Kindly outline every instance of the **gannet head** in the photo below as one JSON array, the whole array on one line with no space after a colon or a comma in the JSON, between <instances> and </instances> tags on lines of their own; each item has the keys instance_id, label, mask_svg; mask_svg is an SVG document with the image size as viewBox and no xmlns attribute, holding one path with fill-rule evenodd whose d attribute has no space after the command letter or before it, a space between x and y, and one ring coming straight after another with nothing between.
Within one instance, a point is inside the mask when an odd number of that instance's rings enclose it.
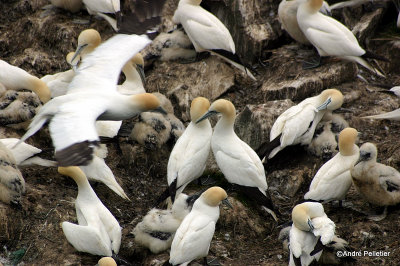
<instances>
[{"instance_id":1,"label":"gannet head","mask_svg":"<svg viewBox=\"0 0 400 266\"><path fill-rule=\"evenodd\" d=\"M216 114L221 113L223 117L233 124L235 120L236 116L236 110L233 104L228 100L222 99L220 99L212 103L207 113L206 113L200 118L195 122L198 123L207 118L211 116Z\"/></svg>"},{"instance_id":2,"label":"gannet head","mask_svg":"<svg viewBox=\"0 0 400 266\"><path fill-rule=\"evenodd\" d=\"M319 12L319 11L321 8L323 4L323 0L308 0L307 2L307 6L310 12L313 13Z\"/></svg>"},{"instance_id":3,"label":"gannet head","mask_svg":"<svg viewBox=\"0 0 400 266\"><path fill-rule=\"evenodd\" d=\"M98 262L98 265L101 266L117 266L117 264L113 258L111 257L105 257L101 258Z\"/></svg>"},{"instance_id":4,"label":"gannet head","mask_svg":"<svg viewBox=\"0 0 400 266\"><path fill-rule=\"evenodd\" d=\"M209 100L203 97L198 97L192 100L190 111L191 120L195 122L197 120L209 110L210 104Z\"/></svg>"},{"instance_id":5,"label":"gannet head","mask_svg":"<svg viewBox=\"0 0 400 266\"><path fill-rule=\"evenodd\" d=\"M139 94L130 96L132 101L135 106L138 106L141 112L152 111L161 112L159 113L167 114L167 113L160 105L160 100L154 95L150 93L142 93L144 94Z\"/></svg>"},{"instance_id":6,"label":"gannet head","mask_svg":"<svg viewBox=\"0 0 400 266\"><path fill-rule=\"evenodd\" d=\"M50 90L45 82L35 77L31 79L30 82L31 87L29 89L31 90L38 95L39 98L42 103L47 103L51 98L51 94Z\"/></svg>"},{"instance_id":7,"label":"gannet head","mask_svg":"<svg viewBox=\"0 0 400 266\"><path fill-rule=\"evenodd\" d=\"M68 64L72 66L75 71L77 66L79 64L80 60L81 59L79 55L78 54L75 58L74 57L75 53L76 52L69 52L66 57L66 60ZM74 60L72 62L73 57L74 59Z\"/></svg>"},{"instance_id":8,"label":"gannet head","mask_svg":"<svg viewBox=\"0 0 400 266\"><path fill-rule=\"evenodd\" d=\"M132 57L130 61L136 66L136 69L140 76L143 85L145 84L145 80L144 65L144 61L143 56L139 53L138 53Z\"/></svg>"},{"instance_id":9,"label":"gannet head","mask_svg":"<svg viewBox=\"0 0 400 266\"><path fill-rule=\"evenodd\" d=\"M322 104L316 108L319 110L322 110L327 109L332 111L337 109L341 107L343 103L344 98L342 93L339 90L335 89L327 89L322 92L319 96L321 100Z\"/></svg>"},{"instance_id":10,"label":"gannet head","mask_svg":"<svg viewBox=\"0 0 400 266\"><path fill-rule=\"evenodd\" d=\"M353 147L357 139L358 133L359 132L355 129L349 127L342 130L339 135L339 151L342 155L347 156L353 155L354 150Z\"/></svg>"},{"instance_id":11,"label":"gannet head","mask_svg":"<svg viewBox=\"0 0 400 266\"><path fill-rule=\"evenodd\" d=\"M69 166L67 167L58 167L58 172L63 175L68 176L74 179L76 183L79 183L83 181L83 180L87 180L87 179L84 173L79 167L75 166Z\"/></svg>"},{"instance_id":12,"label":"gannet head","mask_svg":"<svg viewBox=\"0 0 400 266\"><path fill-rule=\"evenodd\" d=\"M376 161L377 157L377 148L375 144L368 142L366 143L364 143L360 148L360 156L356 164L355 165L362 161Z\"/></svg>"},{"instance_id":13,"label":"gannet head","mask_svg":"<svg viewBox=\"0 0 400 266\"><path fill-rule=\"evenodd\" d=\"M295 226L299 229L303 231L313 231L314 229L311 219L325 215L324 214L324 209L321 203L315 202L306 202L297 205L293 208L292 213L292 220Z\"/></svg>"},{"instance_id":14,"label":"gannet head","mask_svg":"<svg viewBox=\"0 0 400 266\"><path fill-rule=\"evenodd\" d=\"M228 200L227 197L228 197L226 191L220 187L215 186L208 189L204 192L202 194L200 197L203 198L204 202L208 205L213 207L218 206L221 202L232 208L232 206Z\"/></svg>"},{"instance_id":15,"label":"gannet head","mask_svg":"<svg viewBox=\"0 0 400 266\"><path fill-rule=\"evenodd\" d=\"M76 50L75 54L71 60L72 61L74 61L75 57L82 53L85 50L90 51L97 47L101 42L101 37L98 31L93 29L88 29L81 32L78 38L78 46Z\"/></svg>"}]
</instances>

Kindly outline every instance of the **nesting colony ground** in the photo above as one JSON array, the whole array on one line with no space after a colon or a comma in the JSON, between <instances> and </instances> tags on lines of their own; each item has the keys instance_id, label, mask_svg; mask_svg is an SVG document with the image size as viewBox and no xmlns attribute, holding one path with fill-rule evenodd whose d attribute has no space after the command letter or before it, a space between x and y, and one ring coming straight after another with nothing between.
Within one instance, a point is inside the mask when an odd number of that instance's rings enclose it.
<instances>
[{"instance_id":1,"label":"nesting colony ground","mask_svg":"<svg viewBox=\"0 0 400 266\"><path fill-rule=\"evenodd\" d=\"M363 120L359 117L392 110L399 107L398 100L378 91L372 83L400 84L400 32L394 28L396 17L393 5L388 3L383 7L362 6L337 12L333 15L354 30L362 46L391 59L390 63L380 64L388 79L379 79L352 63L332 61L315 70L301 70L301 61L312 53L311 49L294 43L280 28L276 15L279 2L259 0L207 0L203 4L221 19L231 31L240 56L248 63L254 65L258 82L253 82L217 58L210 57L200 62L185 64L174 62L155 62L146 69L148 92L162 92L173 102L176 116L188 123L188 105L195 96L206 96L212 101L218 98L229 98L236 106L239 113L245 110L256 110L267 102L276 116L286 108L282 103L267 101L290 99L295 103L332 86L340 89L345 96L344 107L353 111L344 115L350 125L361 132L359 143L370 141L378 145L378 160L400 170L399 122ZM77 192L74 181L58 174L55 168L22 168L27 187L21 210L0 204L0 257L31 265L95 265L99 257L77 252L65 239L60 226L63 221L77 222L73 202ZM90 27L76 22L90 19L86 11L73 14L60 10L42 10L49 3L45 0L4 0L0 7L0 55L2 59L39 77L68 69L64 56L75 49L77 37L82 30ZM106 161L132 201L124 201L102 184L92 184L99 197L115 216L123 229L123 235L120 255L135 265L159 265L168 258L168 253L154 255L136 245L130 232L152 206L157 197L166 186L166 166L173 143L169 142L160 149L150 150L124 138L120 138L121 151L109 144L109 155ZM277 238L281 228L268 216L262 213L250 202L230 189L223 181L211 159L206 175L211 175L226 188L234 203L235 210L222 210L210 251L210 257L217 257L223 265L287 265L288 255ZM326 204L326 213L337 225L337 234L347 240L356 251L390 251L390 257L357 257L356 265L400 265L400 247L399 238L400 224L398 207L390 208L388 218L380 222L369 221L366 216L347 208L339 208L332 204ZM292 147L279 154L267 167L267 179L272 191L272 196L282 215L280 223L290 220L291 209L304 195L314 174L324 162L307 153L302 147ZM237 124L238 134L256 149L274 121L251 115L251 119L240 119ZM27 142L41 148L52 147L47 128L43 129ZM373 209L351 188L347 200L353 207L366 211ZM98 30L105 40L114 34L107 22L95 19L90 26ZM172 28L171 17L178 1L168 1L162 28L167 31ZM21 137L25 131L0 127L1 137ZM252 126L258 123L264 125L264 134ZM202 187L188 186L188 192L199 191ZM126 2L122 1L124 8L129 8ZM361 76L370 82L362 81Z\"/></svg>"}]
</instances>

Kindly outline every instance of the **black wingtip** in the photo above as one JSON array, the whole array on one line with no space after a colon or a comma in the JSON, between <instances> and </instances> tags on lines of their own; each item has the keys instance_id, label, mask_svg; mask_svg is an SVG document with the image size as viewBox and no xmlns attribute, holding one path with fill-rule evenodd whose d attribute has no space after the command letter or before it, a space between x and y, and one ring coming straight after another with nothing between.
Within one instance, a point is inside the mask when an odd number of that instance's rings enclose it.
<instances>
[{"instance_id":1,"label":"black wingtip","mask_svg":"<svg viewBox=\"0 0 400 266\"><path fill-rule=\"evenodd\" d=\"M367 58L374 59L386 62L390 62L390 60L383 56L378 55L372 52L367 50L366 53L361 56L361 57L365 59Z\"/></svg>"},{"instance_id":2,"label":"black wingtip","mask_svg":"<svg viewBox=\"0 0 400 266\"><path fill-rule=\"evenodd\" d=\"M177 177L176 177L173 182L169 185L169 191L172 203L174 203L177 189Z\"/></svg>"},{"instance_id":3,"label":"black wingtip","mask_svg":"<svg viewBox=\"0 0 400 266\"><path fill-rule=\"evenodd\" d=\"M269 155L272 151L273 150L280 145L280 141L281 135L280 133L275 139L270 142L265 142L262 144L260 146L256 151L256 152L260 159L263 159L264 157L268 157Z\"/></svg>"},{"instance_id":4,"label":"black wingtip","mask_svg":"<svg viewBox=\"0 0 400 266\"><path fill-rule=\"evenodd\" d=\"M99 146L99 141L84 141L77 143L73 144L68 147L56 152L55 157L58 162L58 166L66 167L69 166L76 166L87 165L91 162L93 158L93 154L95 146Z\"/></svg>"},{"instance_id":5,"label":"black wingtip","mask_svg":"<svg viewBox=\"0 0 400 266\"><path fill-rule=\"evenodd\" d=\"M164 201L170 196L170 191L168 186L161 194L157 199L154 205L154 207L157 207L160 203Z\"/></svg>"},{"instance_id":6,"label":"black wingtip","mask_svg":"<svg viewBox=\"0 0 400 266\"><path fill-rule=\"evenodd\" d=\"M315 246L314 247L313 251L311 251L310 256L314 256L315 255L321 251L323 250L324 246L322 242L321 241L321 237L319 237L317 242Z\"/></svg>"}]
</instances>

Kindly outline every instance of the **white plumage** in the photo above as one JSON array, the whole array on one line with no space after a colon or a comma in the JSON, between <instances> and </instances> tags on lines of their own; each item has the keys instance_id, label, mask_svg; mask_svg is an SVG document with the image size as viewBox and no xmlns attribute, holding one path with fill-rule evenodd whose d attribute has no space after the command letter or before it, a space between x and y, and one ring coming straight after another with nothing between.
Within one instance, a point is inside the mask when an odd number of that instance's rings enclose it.
<instances>
[{"instance_id":1,"label":"white plumage","mask_svg":"<svg viewBox=\"0 0 400 266\"><path fill-rule=\"evenodd\" d=\"M91 187L84 173L77 167L59 167L59 173L69 176L74 179L78 186L78 194L75 203L78 225L68 222L62 222L62 229L68 241L79 251L102 256L111 256L113 252L118 254L121 242L121 228L118 222L107 208L101 202Z\"/></svg>"},{"instance_id":2,"label":"white plumage","mask_svg":"<svg viewBox=\"0 0 400 266\"><path fill-rule=\"evenodd\" d=\"M115 13L120 12L120 0L82 0L87 10L90 15L97 15L97 13Z\"/></svg>"},{"instance_id":3,"label":"white plumage","mask_svg":"<svg viewBox=\"0 0 400 266\"><path fill-rule=\"evenodd\" d=\"M350 171L359 158L359 149L355 142L357 138L357 131L352 128L346 128L339 134L339 153L321 167L316 174L313 179L310 186L309 191L305 194L304 199L322 200L326 201L335 200L341 200L344 198L352 183Z\"/></svg>"}]
</instances>

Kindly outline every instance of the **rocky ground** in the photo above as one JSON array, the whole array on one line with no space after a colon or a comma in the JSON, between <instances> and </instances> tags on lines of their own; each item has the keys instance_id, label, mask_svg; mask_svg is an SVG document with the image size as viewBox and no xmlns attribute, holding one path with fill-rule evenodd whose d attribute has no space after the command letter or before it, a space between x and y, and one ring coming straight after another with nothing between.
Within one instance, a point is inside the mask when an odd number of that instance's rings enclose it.
<instances>
[{"instance_id":1,"label":"rocky ground","mask_svg":"<svg viewBox=\"0 0 400 266\"><path fill-rule=\"evenodd\" d=\"M351 27L359 39L362 46L390 58L390 63L379 63L387 78L378 78L368 71L351 63L332 60L318 69L302 71L301 62L312 54L312 49L295 44L281 29L276 14L279 1L249 0L206 0L203 5L221 18L231 31L240 56L255 69L257 81L253 81L213 56L198 62L188 64L156 61L147 67L147 91L164 93L173 102L177 118L188 124L188 107L193 97L206 96L212 101L218 98L230 99L236 106L239 116L236 127L239 136L256 149L268 136L270 128L275 118L290 105L328 88L339 88L345 96L344 107L352 111L343 115L349 124L360 132L360 144L370 141L378 145L379 161L400 169L400 151L398 143L399 124L395 122L366 120L359 117L392 110L399 107L398 100L382 93L371 83L400 84L400 31L395 28L396 15L393 4L385 2L384 7L362 6L334 12L334 16ZM290 220L291 209L304 195L312 178L324 161L311 155L302 147L290 147L276 156L266 167L268 181L273 199L282 215L278 223L228 186L211 159L204 176L212 176L218 184L227 189L235 208L231 210L222 209L210 250L210 257L217 257L223 265L287 265L288 255L277 238L283 222ZM65 239L60 226L63 221L77 222L73 202L76 195L76 185L72 180L58 174L55 168L28 167L21 170L28 186L22 202L22 209L14 209L7 205L0 204L0 227L1 261L6 264L47 265L95 265L99 257L77 252ZM4 0L0 5L0 55L2 59L40 77L68 69L64 56L75 49L79 31L90 27L79 22L90 19L86 11L72 14L62 10L42 10L48 0ZM120 150L108 144L109 156L105 159L132 202L124 201L102 184L92 184L99 197L115 216L123 229L123 235L120 255L135 265L159 265L168 258L168 252L156 255L135 245L131 231L152 206L157 196L166 186L166 167L173 140L153 151L126 138L120 138ZM389 257L356 257L355 265L400 265L398 233L400 225L398 206L390 208L388 217L380 222L369 221L367 216L353 209L372 212L373 208L363 201L353 187L348 194L346 207L338 208L335 203L324 205L327 214L336 224L337 234L347 240L355 251L390 251ZM46 128L27 141L41 148L51 147L51 141ZM114 34L107 22L95 19L89 26L98 30L105 40ZM171 16L178 1L169 1L163 21L163 31L172 29ZM20 137L25 131L0 126L0 135L7 137ZM201 187L191 184L186 192L197 192ZM124 8L130 8L123 0Z\"/></svg>"}]
</instances>

